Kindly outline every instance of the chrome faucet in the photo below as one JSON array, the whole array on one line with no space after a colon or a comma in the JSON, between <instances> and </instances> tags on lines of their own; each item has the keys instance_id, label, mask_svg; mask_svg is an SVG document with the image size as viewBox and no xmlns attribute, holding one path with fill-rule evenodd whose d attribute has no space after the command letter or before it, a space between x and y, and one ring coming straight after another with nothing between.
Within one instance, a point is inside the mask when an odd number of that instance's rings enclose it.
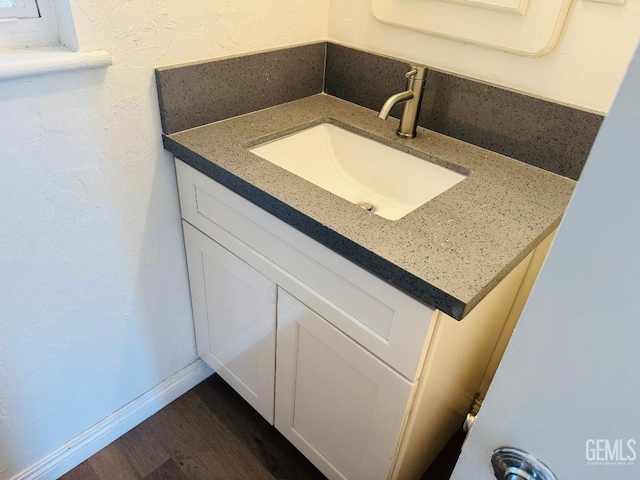
<instances>
[{"instance_id":1,"label":"chrome faucet","mask_svg":"<svg viewBox=\"0 0 640 480\"><path fill-rule=\"evenodd\" d=\"M389 97L381 108L378 118L386 120L392 108L397 104L404 103L404 107L399 126L397 131L397 135L403 138L414 138L416 135L416 130L420 108L424 90L426 77L427 68L422 66L417 66L411 65L411 70L405 74L407 81L407 90Z\"/></svg>"}]
</instances>

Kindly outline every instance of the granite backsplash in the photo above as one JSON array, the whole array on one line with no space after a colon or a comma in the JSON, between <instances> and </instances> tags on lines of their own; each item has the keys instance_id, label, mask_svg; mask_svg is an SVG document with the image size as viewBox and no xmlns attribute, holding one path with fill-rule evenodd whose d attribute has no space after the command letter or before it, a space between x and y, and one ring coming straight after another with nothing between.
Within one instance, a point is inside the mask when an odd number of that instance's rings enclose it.
<instances>
[{"instance_id":1,"label":"granite backsplash","mask_svg":"<svg viewBox=\"0 0 640 480\"><path fill-rule=\"evenodd\" d=\"M322 92L377 111L389 96L404 89L408 61L395 59L328 42L323 42L223 59L159 68L156 75L163 131L172 133L284 103ZM603 118L596 114L431 69L428 74L425 94L420 115L420 126L465 141L575 180L579 177ZM395 107L391 116L399 117L402 107Z\"/></svg>"}]
</instances>

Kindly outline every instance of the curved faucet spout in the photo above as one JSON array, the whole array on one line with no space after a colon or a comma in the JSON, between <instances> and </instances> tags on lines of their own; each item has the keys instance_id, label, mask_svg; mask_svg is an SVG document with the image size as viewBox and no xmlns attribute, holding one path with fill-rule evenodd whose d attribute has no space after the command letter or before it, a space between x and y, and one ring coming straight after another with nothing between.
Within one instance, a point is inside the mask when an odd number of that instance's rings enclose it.
<instances>
[{"instance_id":1,"label":"curved faucet spout","mask_svg":"<svg viewBox=\"0 0 640 480\"><path fill-rule=\"evenodd\" d=\"M403 92L396 94L388 98L382 107L378 116L381 120L386 120L388 117L392 108L397 104L401 103L406 102L414 98L414 91L408 90Z\"/></svg>"},{"instance_id":2,"label":"curved faucet spout","mask_svg":"<svg viewBox=\"0 0 640 480\"><path fill-rule=\"evenodd\" d=\"M397 104L404 103L403 112L400 120L399 127L396 133L402 138L415 138L417 131L418 118L426 80L427 69L423 66L419 66L411 65L411 70L405 74L407 81L406 91L394 95L387 99L379 113L378 118L386 121L392 108Z\"/></svg>"}]
</instances>

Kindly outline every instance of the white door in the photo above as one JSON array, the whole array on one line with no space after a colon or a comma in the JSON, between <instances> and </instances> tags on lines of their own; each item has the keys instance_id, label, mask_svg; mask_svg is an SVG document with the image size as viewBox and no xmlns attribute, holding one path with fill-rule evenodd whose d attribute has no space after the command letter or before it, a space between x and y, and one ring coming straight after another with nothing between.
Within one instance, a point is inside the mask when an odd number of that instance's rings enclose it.
<instances>
[{"instance_id":1,"label":"white door","mask_svg":"<svg viewBox=\"0 0 640 480\"><path fill-rule=\"evenodd\" d=\"M273 282L189 224L183 221L183 225L198 355L207 363L268 421L273 424L276 313L277 287Z\"/></svg>"},{"instance_id":2,"label":"white door","mask_svg":"<svg viewBox=\"0 0 640 480\"><path fill-rule=\"evenodd\" d=\"M527 451L546 464L560 480L640 479L640 291L640 51L637 52L609 115L604 122L558 234L477 419L465 444L452 478L456 480L487 480L495 478L490 465L491 454L497 447L510 446Z\"/></svg>"},{"instance_id":3,"label":"white door","mask_svg":"<svg viewBox=\"0 0 640 480\"><path fill-rule=\"evenodd\" d=\"M332 479L367 480L385 480L391 469L397 442L409 404L414 385L394 371L282 289L278 291L278 343L275 427L325 474Z\"/></svg>"}]
</instances>

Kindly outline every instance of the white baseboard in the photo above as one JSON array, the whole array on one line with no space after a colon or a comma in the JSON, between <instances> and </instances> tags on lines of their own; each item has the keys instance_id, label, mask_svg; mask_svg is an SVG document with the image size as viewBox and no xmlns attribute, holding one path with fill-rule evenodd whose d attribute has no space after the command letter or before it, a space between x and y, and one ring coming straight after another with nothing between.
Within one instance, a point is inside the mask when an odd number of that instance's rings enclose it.
<instances>
[{"instance_id":1,"label":"white baseboard","mask_svg":"<svg viewBox=\"0 0 640 480\"><path fill-rule=\"evenodd\" d=\"M161 383L83 432L58 448L26 469L14 476L9 480L55 480L72 469L182 395L213 373L211 369L201 360L197 360Z\"/></svg>"}]
</instances>

